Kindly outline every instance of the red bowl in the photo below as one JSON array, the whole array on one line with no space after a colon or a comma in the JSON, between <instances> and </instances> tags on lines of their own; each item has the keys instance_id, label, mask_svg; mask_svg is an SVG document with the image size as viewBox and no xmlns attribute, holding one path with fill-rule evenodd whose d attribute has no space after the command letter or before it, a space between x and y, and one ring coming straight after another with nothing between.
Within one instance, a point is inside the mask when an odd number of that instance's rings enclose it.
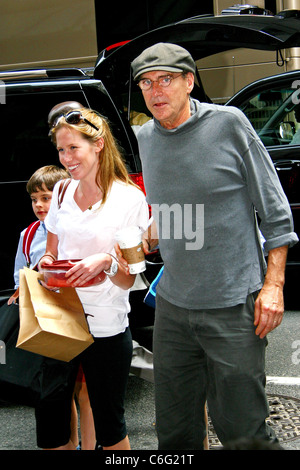
<instances>
[{"instance_id":1,"label":"red bowl","mask_svg":"<svg viewBox=\"0 0 300 470\"><path fill-rule=\"evenodd\" d=\"M55 261L51 264L41 264L41 271L44 276L44 280L48 287L75 287L73 284L68 282L65 276L66 272L73 266L73 263L80 261L82 261L78 259L74 260L59 260ZM103 271L86 283L79 287L87 287L100 284L105 281L106 275Z\"/></svg>"}]
</instances>

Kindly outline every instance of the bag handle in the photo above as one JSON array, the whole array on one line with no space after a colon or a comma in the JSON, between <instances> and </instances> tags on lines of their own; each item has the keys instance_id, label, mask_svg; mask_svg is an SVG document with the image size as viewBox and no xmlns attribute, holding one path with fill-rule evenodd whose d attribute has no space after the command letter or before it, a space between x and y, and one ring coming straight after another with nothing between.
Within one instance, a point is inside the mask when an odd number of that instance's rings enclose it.
<instances>
[{"instance_id":1,"label":"bag handle","mask_svg":"<svg viewBox=\"0 0 300 470\"><path fill-rule=\"evenodd\" d=\"M30 249L33 238L37 230L40 225L40 221L39 220L30 224L27 228L24 235L22 250L23 248L23 253L25 257L27 265L27 267L29 267L31 262L30 257ZM8 305L12 304L12 303L16 304L18 297L19 299L19 286L14 293L9 299L8 301ZM36 265L35 267L32 269L36 269Z\"/></svg>"},{"instance_id":2,"label":"bag handle","mask_svg":"<svg viewBox=\"0 0 300 470\"><path fill-rule=\"evenodd\" d=\"M64 198L65 193L68 187L71 182L71 179L65 179L60 182L58 193L58 209L60 209Z\"/></svg>"}]
</instances>

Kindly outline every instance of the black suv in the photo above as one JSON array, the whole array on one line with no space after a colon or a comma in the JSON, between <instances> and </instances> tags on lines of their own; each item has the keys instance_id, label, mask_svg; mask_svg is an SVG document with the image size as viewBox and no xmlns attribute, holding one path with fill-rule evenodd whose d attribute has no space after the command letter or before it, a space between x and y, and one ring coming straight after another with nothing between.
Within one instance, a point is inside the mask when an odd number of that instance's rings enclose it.
<instances>
[{"instance_id":1,"label":"black suv","mask_svg":"<svg viewBox=\"0 0 300 470\"><path fill-rule=\"evenodd\" d=\"M28 179L37 168L50 163L58 164L57 152L50 142L48 136L47 116L50 109L57 103L68 100L75 100L103 114L110 121L113 132L123 150L129 171L138 183L142 183L141 167L134 128L149 118L141 94L132 82L130 67L130 63L144 48L161 41L177 43L188 49L196 60L223 51L241 47L245 47L278 51L288 47L300 46L300 21L296 18L285 18L268 16L227 15L218 17L196 17L163 27L145 34L119 47L101 51L94 70L53 69L6 72L0 73L0 128L2 149L0 185L2 206L2 240L0 252L1 268L1 291L13 288L13 265L20 231L34 219L29 199L26 195L25 185ZM198 77L198 85L193 92L195 97L203 101L209 101ZM292 249L290 257L297 253L298 258L293 261L299 264L299 251ZM281 160L294 160L287 153ZM299 188L296 198L299 209Z\"/></svg>"},{"instance_id":2,"label":"black suv","mask_svg":"<svg viewBox=\"0 0 300 470\"><path fill-rule=\"evenodd\" d=\"M88 70L66 69L51 69L0 73L0 78L5 84L5 92L1 94L6 103L0 107L0 123L2 146L2 163L0 187L2 227L0 257L2 269L0 275L1 287L0 296L5 297L14 286L13 275L14 262L20 231L35 219L31 206L30 199L26 192L26 182L38 167L50 164L59 164L57 151L48 137L49 130L47 119L49 111L55 104L68 100L78 101L84 106L95 109L108 118L114 135L122 148L128 169L133 180L143 188L140 163L135 135L124 113L118 108L102 82L91 77ZM131 293L132 322L136 321L137 325L142 326L153 324L154 310L143 303L144 290ZM155 276L162 263L158 252L147 259L147 277L150 282ZM141 316L141 306L144 312Z\"/></svg>"}]
</instances>

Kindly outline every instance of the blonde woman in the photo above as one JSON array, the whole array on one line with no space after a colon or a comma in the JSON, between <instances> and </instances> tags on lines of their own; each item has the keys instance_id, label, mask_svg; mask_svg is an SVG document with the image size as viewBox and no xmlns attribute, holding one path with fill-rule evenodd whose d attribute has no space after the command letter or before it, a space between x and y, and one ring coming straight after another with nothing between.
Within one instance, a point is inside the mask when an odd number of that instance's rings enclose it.
<instances>
[{"instance_id":1,"label":"blonde woman","mask_svg":"<svg viewBox=\"0 0 300 470\"><path fill-rule=\"evenodd\" d=\"M146 229L148 220L148 207L143 192L131 182L117 146L105 119L93 111L85 109L74 110L58 118L51 129L51 137L58 150L59 159L72 178L59 208L58 201L58 185L54 189L53 197L49 213L45 221L48 232L46 252L40 262L49 264L58 259L81 259L67 273L68 280L74 284L86 313L90 330L94 338L94 343L83 353L71 362L64 392L59 391L52 399L42 401L36 409L38 447L47 448L71 449L75 447L70 439L70 416L69 412L79 360L82 365L88 389L94 417L97 442L104 449L130 449L124 416L124 399L132 352L132 339L128 324L129 300L129 288L133 285L135 276L128 274L125 268L117 262L114 251L115 233L121 228L134 225ZM108 275L102 284L88 287L81 286L103 271ZM51 419L52 426L48 427Z\"/></svg>"}]
</instances>

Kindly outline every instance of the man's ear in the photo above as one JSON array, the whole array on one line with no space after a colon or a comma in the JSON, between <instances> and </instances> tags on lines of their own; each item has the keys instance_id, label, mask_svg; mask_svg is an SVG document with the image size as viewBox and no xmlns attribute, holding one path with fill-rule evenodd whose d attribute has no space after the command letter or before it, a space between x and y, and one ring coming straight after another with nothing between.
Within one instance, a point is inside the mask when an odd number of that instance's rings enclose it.
<instances>
[{"instance_id":1,"label":"man's ear","mask_svg":"<svg viewBox=\"0 0 300 470\"><path fill-rule=\"evenodd\" d=\"M188 89L187 90L187 91L189 95L192 91L194 87L194 74L192 72L188 72L186 76Z\"/></svg>"}]
</instances>

